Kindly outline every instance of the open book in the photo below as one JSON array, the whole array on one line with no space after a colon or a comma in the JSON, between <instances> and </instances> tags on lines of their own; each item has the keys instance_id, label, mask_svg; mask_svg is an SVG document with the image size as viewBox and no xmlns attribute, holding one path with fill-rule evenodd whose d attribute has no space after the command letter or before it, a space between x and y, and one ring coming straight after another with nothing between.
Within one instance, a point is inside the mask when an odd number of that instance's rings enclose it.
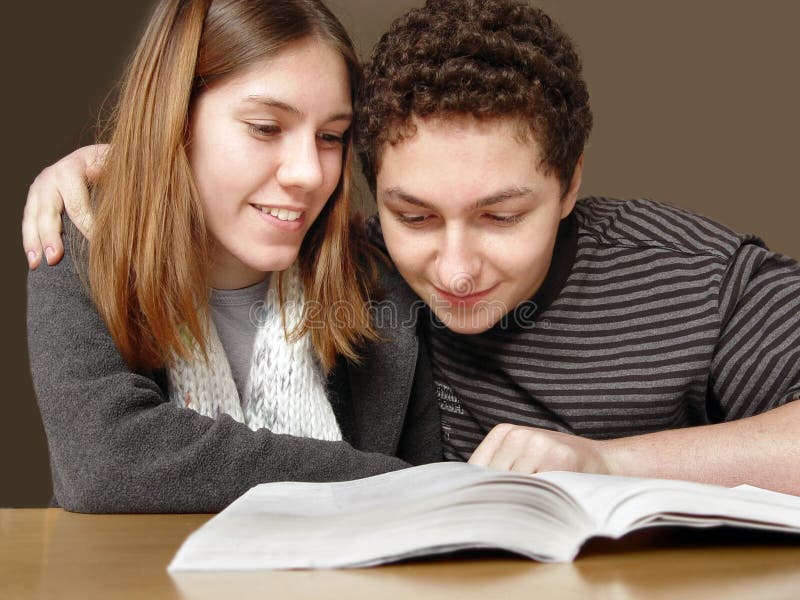
<instances>
[{"instance_id":1,"label":"open book","mask_svg":"<svg viewBox=\"0 0 800 600\"><path fill-rule=\"evenodd\" d=\"M699 527L722 525L800 532L800 498L746 486L731 488L681 481L556 472L527 476L475 467L462 463L436 463L348 482L326 483L273 483L256 486L192 534L184 543L169 566L169 570L237 570L357 567L470 548L492 548L508 550L541 561L571 561L585 541L594 536L618 538L634 530L657 525L679 525Z\"/></svg>"}]
</instances>

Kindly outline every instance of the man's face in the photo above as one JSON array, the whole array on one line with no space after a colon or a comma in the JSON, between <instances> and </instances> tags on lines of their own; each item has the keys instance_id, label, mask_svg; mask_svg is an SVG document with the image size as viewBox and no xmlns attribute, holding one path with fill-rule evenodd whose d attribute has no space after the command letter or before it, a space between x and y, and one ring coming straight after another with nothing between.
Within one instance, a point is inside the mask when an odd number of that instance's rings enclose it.
<instances>
[{"instance_id":1,"label":"man's face","mask_svg":"<svg viewBox=\"0 0 800 600\"><path fill-rule=\"evenodd\" d=\"M417 120L415 135L383 150L377 178L378 211L387 248L401 275L447 327L456 333L475 334L488 330L506 314L534 295L548 273L560 220L572 211L580 182L581 168L579 164L569 190L564 195L556 174L545 175L540 169L540 145L530 136L521 140L517 120L509 119L479 121L469 117Z\"/></svg>"}]
</instances>

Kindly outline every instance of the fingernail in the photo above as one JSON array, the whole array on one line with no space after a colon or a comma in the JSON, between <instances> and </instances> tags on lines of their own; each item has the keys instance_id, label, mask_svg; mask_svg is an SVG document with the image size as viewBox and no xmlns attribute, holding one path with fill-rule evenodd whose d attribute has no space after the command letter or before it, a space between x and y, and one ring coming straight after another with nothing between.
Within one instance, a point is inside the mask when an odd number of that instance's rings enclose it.
<instances>
[{"instance_id":1,"label":"fingernail","mask_svg":"<svg viewBox=\"0 0 800 600\"><path fill-rule=\"evenodd\" d=\"M36 258L36 254L34 251L30 251L26 253L28 258L29 264L33 264Z\"/></svg>"},{"instance_id":2,"label":"fingernail","mask_svg":"<svg viewBox=\"0 0 800 600\"><path fill-rule=\"evenodd\" d=\"M49 259L53 257L55 253L55 249L51 246L47 246L45 250L45 255L49 266Z\"/></svg>"}]
</instances>

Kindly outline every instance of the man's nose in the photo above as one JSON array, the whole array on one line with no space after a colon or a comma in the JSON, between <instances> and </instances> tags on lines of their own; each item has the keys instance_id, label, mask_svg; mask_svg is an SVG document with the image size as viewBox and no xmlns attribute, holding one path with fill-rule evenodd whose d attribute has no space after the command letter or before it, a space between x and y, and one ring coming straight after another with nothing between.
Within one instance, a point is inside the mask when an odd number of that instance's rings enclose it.
<instances>
[{"instance_id":1,"label":"man's nose","mask_svg":"<svg viewBox=\"0 0 800 600\"><path fill-rule=\"evenodd\" d=\"M438 284L445 291L458 296L465 296L477 292L482 261L480 259L478 246L463 227L455 227L445 233L443 242L437 254L437 270Z\"/></svg>"}]
</instances>

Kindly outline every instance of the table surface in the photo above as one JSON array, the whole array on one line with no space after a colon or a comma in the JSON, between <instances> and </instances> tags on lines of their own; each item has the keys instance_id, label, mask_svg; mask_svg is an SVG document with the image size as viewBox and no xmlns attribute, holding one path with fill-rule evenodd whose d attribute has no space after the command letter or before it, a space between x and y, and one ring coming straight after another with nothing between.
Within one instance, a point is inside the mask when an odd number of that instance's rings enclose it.
<instances>
[{"instance_id":1,"label":"table surface","mask_svg":"<svg viewBox=\"0 0 800 600\"><path fill-rule=\"evenodd\" d=\"M210 515L88 515L69 513L59 509L0 509L0 598L118 599L205 598L346 598L350 599L441 598L462 600L474 598L530 598L535 593L547 598L704 598L800 598L800 539L794 536L725 530L665 530L644 532L616 542L591 542L573 564L542 564L500 553L441 558L365 569L329 571L285 571L246 573L166 573L166 566L185 537L208 519Z\"/></svg>"}]
</instances>

